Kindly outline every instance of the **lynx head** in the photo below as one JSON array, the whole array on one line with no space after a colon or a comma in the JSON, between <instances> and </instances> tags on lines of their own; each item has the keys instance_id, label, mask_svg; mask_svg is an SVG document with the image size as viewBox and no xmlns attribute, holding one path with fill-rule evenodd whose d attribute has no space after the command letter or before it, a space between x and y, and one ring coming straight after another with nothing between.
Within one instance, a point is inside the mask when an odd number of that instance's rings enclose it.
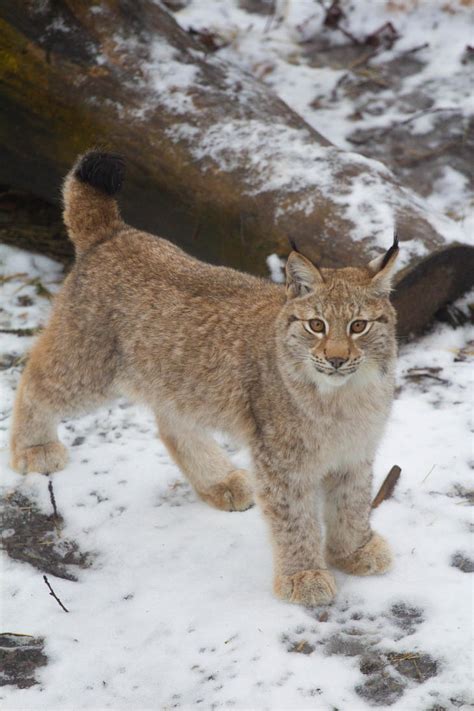
<instances>
[{"instance_id":1,"label":"lynx head","mask_svg":"<svg viewBox=\"0 0 474 711\"><path fill-rule=\"evenodd\" d=\"M342 385L357 373L376 373L383 376L394 357L396 348L395 332L396 316L389 300L394 266L398 255L398 241L395 237L393 246L383 255L373 260L364 268L320 269L294 249L289 256L286 268L287 278L287 300L282 315L286 318L283 336L285 353L295 367L295 372L323 387Z\"/></svg>"}]
</instances>

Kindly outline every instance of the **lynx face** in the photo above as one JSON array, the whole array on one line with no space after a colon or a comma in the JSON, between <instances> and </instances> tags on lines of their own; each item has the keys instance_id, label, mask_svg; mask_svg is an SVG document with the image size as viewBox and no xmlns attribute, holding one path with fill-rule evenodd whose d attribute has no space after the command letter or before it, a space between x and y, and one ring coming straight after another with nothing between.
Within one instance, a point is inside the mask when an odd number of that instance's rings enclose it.
<instances>
[{"instance_id":1,"label":"lynx face","mask_svg":"<svg viewBox=\"0 0 474 711\"><path fill-rule=\"evenodd\" d=\"M301 255L294 252L290 257L287 268L287 289L285 349L298 371L321 385L341 386L356 374L384 374L384 363L395 348L395 312L388 299L390 284L388 263L380 270L380 261L376 260L365 269L350 268L334 270L319 270Z\"/></svg>"}]
</instances>

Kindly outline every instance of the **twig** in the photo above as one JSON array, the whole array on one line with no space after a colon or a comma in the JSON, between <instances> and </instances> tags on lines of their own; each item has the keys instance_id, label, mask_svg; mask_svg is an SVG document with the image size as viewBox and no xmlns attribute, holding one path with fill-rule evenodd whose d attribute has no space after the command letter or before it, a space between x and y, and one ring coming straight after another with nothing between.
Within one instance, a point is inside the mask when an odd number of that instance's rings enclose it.
<instances>
[{"instance_id":1,"label":"twig","mask_svg":"<svg viewBox=\"0 0 474 711\"><path fill-rule=\"evenodd\" d=\"M355 74L360 77L365 78L375 83L379 86L385 88L389 88L390 84L381 76L379 72L372 68L367 67L355 71Z\"/></svg>"},{"instance_id":2,"label":"twig","mask_svg":"<svg viewBox=\"0 0 474 711\"><path fill-rule=\"evenodd\" d=\"M370 59L378 54L380 49L380 45L375 45L374 49L361 56L352 62L347 68L347 69L351 71L362 65L367 63ZM413 54L426 48L429 47L429 43L425 43L408 50L402 52L397 55L398 57L402 57ZM368 41L369 38L377 35L377 33L373 33L365 41L366 44L372 44Z\"/></svg>"},{"instance_id":3,"label":"twig","mask_svg":"<svg viewBox=\"0 0 474 711\"><path fill-rule=\"evenodd\" d=\"M51 479L49 479L48 488L49 493L52 506L53 510L53 515L54 523L58 537L60 534L60 527L61 517L58 512L57 507L55 496L53 488L53 484Z\"/></svg>"},{"instance_id":4,"label":"twig","mask_svg":"<svg viewBox=\"0 0 474 711\"><path fill-rule=\"evenodd\" d=\"M423 44L416 46L411 49L402 52L397 56L401 57L406 55L413 54L427 48L431 45L427 42L423 43Z\"/></svg>"},{"instance_id":5,"label":"twig","mask_svg":"<svg viewBox=\"0 0 474 711\"><path fill-rule=\"evenodd\" d=\"M340 6L340 0L334 0L328 8L322 5L326 12L323 24L327 27L334 30L338 30L344 34L355 45L360 45L361 41L348 30L340 26L341 19L345 19L346 15Z\"/></svg>"},{"instance_id":6,"label":"twig","mask_svg":"<svg viewBox=\"0 0 474 711\"><path fill-rule=\"evenodd\" d=\"M53 294L44 285L39 277L34 277L27 280L15 290L14 294L16 294L20 291L27 286L31 286L35 287L36 295L44 297L50 300L53 298Z\"/></svg>"},{"instance_id":7,"label":"twig","mask_svg":"<svg viewBox=\"0 0 474 711\"><path fill-rule=\"evenodd\" d=\"M394 26L391 22L387 22L366 37L364 43L368 45L375 45L377 48L385 45L384 49L390 49L396 41L400 38Z\"/></svg>"},{"instance_id":8,"label":"twig","mask_svg":"<svg viewBox=\"0 0 474 711\"><path fill-rule=\"evenodd\" d=\"M15 279L19 279L28 276L27 273L13 273L15 274L5 275L6 276L1 275L0 278L0 283L3 283L2 284Z\"/></svg>"},{"instance_id":9,"label":"twig","mask_svg":"<svg viewBox=\"0 0 474 711\"><path fill-rule=\"evenodd\" d=\"M276 9L276 0L272 0L272 5L267 17L264 28L263 33L267 33L271 30L273 23L275 19Z\"/></svg>"},{"instance_id":10,"label":"twig","mask_svg":"<svg viewBox=\"0 0 474 711\"><path fill-rule=\"evenodd\" d=\"M429 378L435 380L444 384L448 382L444 378L439 377L437 373L441 372L441 368L413 368L407 372L405 376L407 379L411 379L416 380L422 378Z\"/></svg>"},{"instance_id":11,"label":"twig","mask_svg":"<svg viewBox=\"0 0 474 711\"><path fill-rule=\"evenodd\" d=\"M385 500L391 497L392 494L400 476L401 472L401 468L395 464L391 469L386 477L372 503L372 508L376 508Z\"/></svg>"},{"instance_id":12,"label":"twig","mask_svg":"<svg viewBox=\"0 0 474 711\"><path fill-rule=\"evenodd\" d=\"M429 149L424 151L412 151L404 158L396 159L397 164L400 166L408 166L413 163L442 155L448 149L462 145L462 140L454 140L442 144L433 149Z\"/></svg>"},{"instance_id":13,"label":"twig","mask_svg":"<svg viewBox=\"0 0 474 711\"><path fill-rule=\"evenodd\" d=\"M438 108L434 108L423 110L413 114L408 118L404 120L396 122L387 127L376 129L369 135L359 139L353 140L351 141L357 145L361 145L366 143L373 139L381 137L400 127L408 124L427 114L458 111L460 110L455 107L440 107Z\"/></svg>"},{"instance_id":14,"label":"twig","mask_svg":"<svg viewBox=\"0 0 474 711\"><path fill-rule=\"evenodd\" d=\"M433 471L435 469L436 465L437 464L433 464L433 465L424 478L421 483L422 484L424 483Z\"/></svg>"},{"instance_id":15,"label":"twig","mask_svg":"<svg viewBox=\"0 0 474 711\"><path fill-rule=\"evenodd\" d=\"M376 48L371 50L360 56L350 64L349 64L347 68L350 72L366 63L373 57L378 53L379 49L377 46Z\"/></svg>"},{"instance_id":16,"label":"twig","mask_svg":"<svg viewBox=\"0 0 474 711\"><path fill-rule=\"evenodd\" d=\"M65 607L61 601L57 596L52 588L46 575L43 575L43 579L45 583L49 589L49 593L58 603L63 610L67 613L70 611Z\"/></svg>"},{"instance_id":17,"label":"twig","mask_svg":"<svg viewBox=\"0 0 474 711\"><path fill-rule=\"evenodd\" d=\"M56 502L54 493L53 488L52 480L50 479L48 484L48 488L49 492L54 514L55 517L58 518L58 514Z\"/></svg>"},{"instance_id":18,"label":"twig","mask_svg":"<svg viewBox=\"0 0 474 711\"><path fill-rule=\"evenodd\" d=\"M10 334L22 337L29 337L34 335L38 332L39 328L38 326L33 328L27 328L7 329L9 328L4 329L0 329L0 333Z\"/></svg>"}]
</instances>

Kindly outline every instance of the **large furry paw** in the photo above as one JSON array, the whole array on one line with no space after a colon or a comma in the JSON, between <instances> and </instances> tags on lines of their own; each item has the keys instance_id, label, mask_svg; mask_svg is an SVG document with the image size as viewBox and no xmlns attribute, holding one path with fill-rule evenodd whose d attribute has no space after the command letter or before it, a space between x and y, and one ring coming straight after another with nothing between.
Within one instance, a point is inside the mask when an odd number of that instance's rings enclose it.
<instances>
[{"instance_id":1,"label":"large furry paw","mask_svg":"<svg viewBox=\"0 0 474 711\"><path fill-rule=\"evenodd\" d=\"M274 582L274 591L277 596L287 601L308 606L314 606L328 604L334 599L337 590L333 575L327 570L320 569L318 570L306 570L300 571L291 575L277 575Z\"/></svg>"},{"instance_id":2,"label":"large furry paw","mask_svg":"<svg viewBox=\"0 0 474 711\"><path fill-rule=\"evenodd\" d=\"M21 450L17 450L13 449L11 457L11 467L18 472L23 474L34 472L46 474L61 470L66 466L68 459L68 454L67 449L61 442L51 442L46 444L34 446Z\"/></svg>"},{"instance_id":3,"label":"large furry paw","mask_svg":"<svg viewBox=\"0 0 474 711\"><path fill-rule=\"evenodd\" d=\"M244 470L235 470L229 474L220 482L214 485L204 492L198 492L201 498L208 503L218 509L228 511L243 511L251 507L254 502L252 489L248 480L248 473Z\"/></svg>"},{"instance_id":4,"label":"large furry paw","mask_svg":"<svg viewBox=\"0 0 474 711\"><path fill-rule=\"evenodd\" d=\"M392 554L389 546L385 539L377 533L373 533L371 539L363 546L350 555L344 558L339 558L328 554L328 560L333 565L346 573L363 576L377 574L382 574L386 572L390 569L392 562Z\"/></svg>"}]
</instances>

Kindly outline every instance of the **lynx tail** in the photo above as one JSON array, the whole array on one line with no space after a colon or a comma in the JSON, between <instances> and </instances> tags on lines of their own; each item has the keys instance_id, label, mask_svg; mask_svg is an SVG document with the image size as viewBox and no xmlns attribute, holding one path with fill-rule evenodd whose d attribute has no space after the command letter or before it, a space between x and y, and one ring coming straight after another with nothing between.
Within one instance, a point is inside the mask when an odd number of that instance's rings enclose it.
<instances>
[{"instance_id":1,"label":"lynx tail","mask_svg":"<svg viewBox=\"0 0 474 711\"><path fill-rule=\"evenodd\" d=\"M122 187L125 171L124 159L118 154L91 151L80 157L65 179L63 190L64 209L63 216L70 238L75 245L78 256L95 244L106 240L123 224L115 197Z\"/></svg>"}]
</instances>

